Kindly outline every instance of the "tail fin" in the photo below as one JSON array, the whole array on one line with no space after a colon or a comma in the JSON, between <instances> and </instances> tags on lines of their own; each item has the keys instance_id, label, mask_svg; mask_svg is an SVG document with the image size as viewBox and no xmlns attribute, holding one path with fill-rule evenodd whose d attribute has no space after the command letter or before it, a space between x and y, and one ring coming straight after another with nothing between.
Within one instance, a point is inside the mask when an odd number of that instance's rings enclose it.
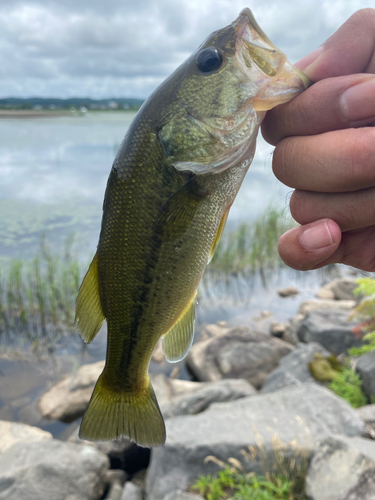
<instances>
[{"instance_id":1,"label":"tail fin","mask_svg":"<svg viewBox=\"0 0 375 500\"><path fill-rule=\"evenodd\" d=\"M111 440L121 436L126 436L139 445L144 447L159 446L164 444L166 436L164 420L161 414L157 400L150 382L146 390L139 393L121 392L109 389L105 381L105 375L103 372L98 380L80 427L80 438L88 440Z\"/></svg>"}]
</instances>

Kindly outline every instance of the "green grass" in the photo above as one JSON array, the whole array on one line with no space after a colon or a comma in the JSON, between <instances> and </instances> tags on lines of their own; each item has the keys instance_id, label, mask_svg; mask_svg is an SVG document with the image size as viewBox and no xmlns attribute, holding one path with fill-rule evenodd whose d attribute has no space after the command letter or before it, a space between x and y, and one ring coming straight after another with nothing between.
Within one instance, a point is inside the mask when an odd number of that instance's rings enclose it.
<instances>
[{"instance_id":1,"label":"green grass","mask_svg":"<svg viewBox=\"0 0 375 500\"><path fill-rule=\"evenodd\" d=\"M286 217L282 211L269 207L265 212L252 223L241 223L235 231L225 231L212 260L207 270L222 271L229 273L233 273L241 271L254 271L277 268L283 264L278 254L277 248L279 237L287 230L291 228L295 225L290 216Z\"/></svg>"},{"instance_id":2,"label":"green grass","mask_svg":"<svg viewBox=\"0 0 375 500\"><path fill-rule=\"evenodd\" d=\"M342 371L337 373L335 377L328 387L336 394L344 399L354 408L358 408L367 404L367 399L363 392L361 388L361 380L358 374L351 368L345 367Z\"/></svg>"},{"instance_id":3,"label":"green grass","mask_svg":"<svg viewBox=\"0 0 375 500\"><path fill-rule=\"evenodd\" d=\"M74 326L75 304L81 278L80 265L72 254L73 235L67 241L61 255L53 255L44 239L42 239L40 253L30 261L14 260L0 266L0 341L17 342L28 342L34 349L43 343L45 347L56 342L61 336L67 333L77 333Z\"/></svg>"},{"instance_id":4,"label":"green grass","mask_svg":"<svg viewBox=\"0 0 375 500\"><path fill-rule=\"evenodd\" d=\"M294 482L287 478L282 476L275 476L267 478L263 476L258 476L251 473L247 474L237 469L227 466L215 476L201 476L191 489L197 491L207 500L220 500L224 499L243 500L291 500L304 498L305 497L294 493Z\"/></svg>"}]
</instances>

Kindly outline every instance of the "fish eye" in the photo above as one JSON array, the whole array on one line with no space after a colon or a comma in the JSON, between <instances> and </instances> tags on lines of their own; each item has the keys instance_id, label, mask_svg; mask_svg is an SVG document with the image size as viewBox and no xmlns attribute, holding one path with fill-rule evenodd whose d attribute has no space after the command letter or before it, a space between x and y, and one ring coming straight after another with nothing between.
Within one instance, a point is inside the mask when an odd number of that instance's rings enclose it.
<instances>
[{"instance_id":1,"label":"fish eye","mask_svg":"<svg viewBox=\"0 0 375 500\"><path fill-rule=\"evenodd\" d=\"M213 71L217 69L221 66L223 62L223 58L220 52L214 47L209 47L202 50L197 54L196 59L196 64L198 69L202 72L209 72Z\"/></svg>"}]
</instances>

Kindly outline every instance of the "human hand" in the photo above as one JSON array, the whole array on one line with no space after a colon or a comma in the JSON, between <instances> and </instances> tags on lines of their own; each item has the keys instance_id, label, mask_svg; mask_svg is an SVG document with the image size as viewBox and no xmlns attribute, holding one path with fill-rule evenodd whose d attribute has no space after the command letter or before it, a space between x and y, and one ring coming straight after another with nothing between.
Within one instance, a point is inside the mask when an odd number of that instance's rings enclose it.
<instances>
[{"instance_id":1,"label":"human hand","mask_svg":"<svg viewBox=\"0 0 375 500\"><path fill-rule=\"evenodd\" d=\"M375 45L375 9L364 9L357 12L330 37L322 46L303 58L295 66L303 70L315 84L293 100L268 112L262 126L262 132L265 139L276 147L273 156L273 169L276 176L281 182L295 189L290 200L290 210L293 217L301 226L292 229L282 235L279 241L279 252L282 259L292 268L303 270L319 268L331 263L343 263L367 271L375 271Z\"/></svg>"}]
</instances>

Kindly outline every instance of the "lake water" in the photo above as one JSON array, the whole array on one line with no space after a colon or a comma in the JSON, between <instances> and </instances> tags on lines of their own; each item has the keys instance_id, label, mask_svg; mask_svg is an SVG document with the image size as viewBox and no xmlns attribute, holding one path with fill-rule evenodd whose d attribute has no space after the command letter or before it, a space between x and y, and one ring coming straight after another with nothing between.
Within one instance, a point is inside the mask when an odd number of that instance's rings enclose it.
<instances>
[{"instance_id":1,"label":"lake water","mask_svg":"<svg viewBox=\"0 0 375 500\"><path fill-rule=\"evenodd\" d=\"M113 112L95 112L77 116L71 116L19 119L1 119L0 125L0 257L27 257L37 253L41 234L45 234L48 240L57 247L74 231L82 247L89 255L94 253L99 233L104 192L113 159L135 113ZM289 189L278 182L272 174L271 161L272 148L260 138L258 142L257 153L229 216L228 227L241 220L251 221L265 209L269 203L278 208L284 208Z\"/></svg>"}]
</instances>

